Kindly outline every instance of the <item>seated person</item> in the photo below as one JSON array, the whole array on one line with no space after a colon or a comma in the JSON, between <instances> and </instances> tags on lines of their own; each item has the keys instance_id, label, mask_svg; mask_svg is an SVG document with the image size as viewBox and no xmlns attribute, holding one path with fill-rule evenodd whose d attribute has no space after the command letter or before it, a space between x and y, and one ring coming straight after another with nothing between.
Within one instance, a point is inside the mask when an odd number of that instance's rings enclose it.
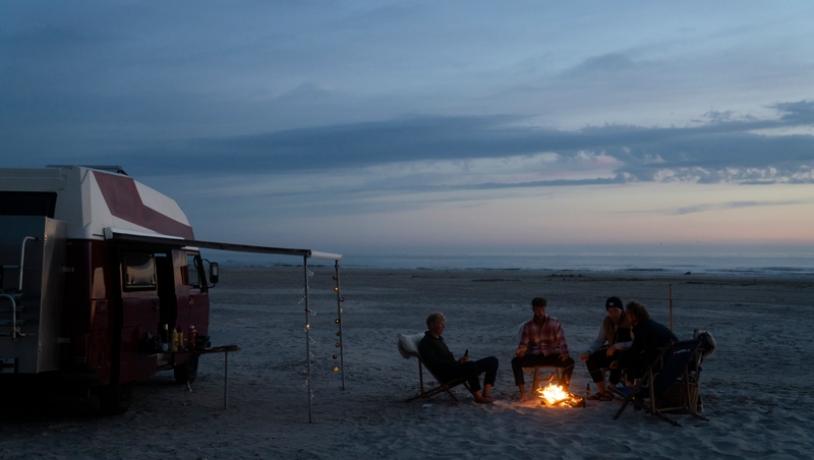
<instances>
[{"instance_id":1,"label":"seated person","mask_svg":"<svg viewBox=\"0 0 814 460\"><path fill-rule=\"evenodd\" d=\"M523 367L542 365L562 368L562 383L565 387L569 385L574 366L574 361L570 356L561 324L557 319L546 315L547 300L541 297L537 297L532 300L533 317L522 326L521 337L516 352L516 356L512 361L512 366L515 382L518 387L521 399L525 398L525 392Z\"/></svg>"},{"instance_id":2,"label":"seated person","mask_svg":"<svg viewBox=\"0 0 814 460\"><path fill-rule=\"evenodd\" d=\"M462 377L468 377L469 388L473 395L475 401L479 403L489 403L493 401L490 394L495 382L498 365L498 360L494 357L483 358L475 362L469 361L468 352L457 361L448 348L442 336L445 326L445 317L440 313L434 313L427 316L426 323L428 329L418 346L418 350L424 364L436 378L442 379L443 383ZM479 380L480 373L485 373L482 392Z\"/></svg>"},{"instance_id":3,"label":"seated person","mask_svg":"<svg viewBox=\"0 0 814 460\"><path fill-rule=\"evenodd\" d=\"M675 335L667 327L652 320L644 305L637 302L629 302L626 307L626 315L632 327L633 342L629 348L622 356L620 363L630 379L640 378L644 372L659 356L667 351L672 345L678 341Z\"/></svg>"},{"instance_id":4,"label":"seated person","mask_svg":"<svg viewBox=\"0 0 814 460\"><path fill-rule=\"evenodd\" d=\"M607 314L602 323L597 337L586 352L580 354L580 359L585 362L592 379L597 387L597 392L588 399L608 401L614 399L605 384L603 368L610 368L612 362L617 359L621 352L629 348L632 344L630 325L624 313L624 307L622 301L617 297L609 297L606 301L605 306ZM609 380L612 385L619 382L621 373L618 368L610 371Z\"/></svg>"}]
</instances>

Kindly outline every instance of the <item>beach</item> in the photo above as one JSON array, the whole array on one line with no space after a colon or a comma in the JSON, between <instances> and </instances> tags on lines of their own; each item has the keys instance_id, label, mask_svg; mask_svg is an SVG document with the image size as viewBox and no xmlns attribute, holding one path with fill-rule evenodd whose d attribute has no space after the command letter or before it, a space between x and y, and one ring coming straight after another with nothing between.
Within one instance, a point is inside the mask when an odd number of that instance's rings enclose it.
<instances>
[{"instance_id":1,"label":"beach","mask_svg":"<svg viewBox=\"0 0 814 460\"><path fill-rule=\"evenodd\" d=\"M308 424L302 269L295 267L261 268L222 267L220 284L212 290L210 337L213 345L238 344L242 350L229 357L229 408L223 409L223 355L204 356L192 391L173 383L171 371L135 388L131 409L120 417L92 417L54 408L0 421L0 458L533 458L804 458L814 446L812 373L807 361L814 353L809 329L814 322L814 281L805 277L704 275L662 272L614 271L489 270L349 269L342 271L345 391L333 367L338 363L336 304L330 267L314 267L311 278L312 424ZM674 331L679 338L690 338L696 328L712 332L718 349L705 361L701 377L705 421L686 415L671 416L683 426L675 427L641 411L626 410L618 421L611 418L621 403L589 401L586 408L549 408L517 400L510 366L520 325L531 316L530 300L538 295L548 299L548 313L562 322L572 356L576 359L595 337L604 314L604 298L613 295L645 304L656 321L668 324L668 288L672 295ZM430 401L403 402L418 391L417 361L404 359L396 350L397 335L424 332L424 317L437 310L447 317L445 339L456 357L468 349L472 359L493 355L500 360L494 405L476 405L462 387L456 388L457 404L444 394ZM577 362L571 389L581 395L589 378L583 363Z\"/></svg>"}]
</instances>

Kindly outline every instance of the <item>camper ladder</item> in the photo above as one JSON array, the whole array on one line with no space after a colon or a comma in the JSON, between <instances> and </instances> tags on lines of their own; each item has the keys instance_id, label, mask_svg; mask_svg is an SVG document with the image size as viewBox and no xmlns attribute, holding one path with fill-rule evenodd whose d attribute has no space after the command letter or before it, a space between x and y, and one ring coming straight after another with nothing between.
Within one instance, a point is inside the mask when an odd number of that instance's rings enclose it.
<instances>
[{"instance_id":1,"label":"camper ladder","mask_svg":"<svg viewBox=\"0 0 814 460\"><path fill-rule=\"evenodd\" d=\"M37 240L37 237L29 236L25 236L22 240L20 252L20 261L18 265L10 265L0 266L0 299L7 299L11 305L11 321L5 320L0 322L0 326L10 326L10 336L14 342L19 337L27 335L20 330L23 321L18 321L18 312L21 308L20 302L22 297L26 249L29 242ZM5 292L2 285L4 272L6 268L17 269L18 273L16 289L9 292ZM8 336L5 334L0 334L0 336Z\"/></svg>"}]
</instances>

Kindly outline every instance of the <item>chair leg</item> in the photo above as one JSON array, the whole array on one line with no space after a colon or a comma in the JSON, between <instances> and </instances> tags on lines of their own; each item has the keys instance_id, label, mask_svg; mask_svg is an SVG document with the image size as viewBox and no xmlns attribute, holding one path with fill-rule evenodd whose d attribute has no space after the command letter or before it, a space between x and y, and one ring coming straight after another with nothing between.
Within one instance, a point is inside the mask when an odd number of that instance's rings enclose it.
<instances>
[{"instance_id":1,"label":"chair leg","mask_svg":"<svg viewBox=\"0 0 814 460\"><path fill-rule=\"evenodd\" d=\"M449 388L448 388L444 390L446 391L446 392L455 403L458 403L459 401L455 395L451 392Z\"/></svg>"},{"instance_id":2,"label":"chair leg","mask_svg":"<svg viewBox=\"0 0 814 460\"><path fill-rule=\"evenodd\" d=\"M420 395L424 396L425 390L424 392L423 375L423 368L421 360L417 360L418 364L419 375L420 391Z\"/></svg>"},{"instance_id":3,"label":"chair leg","mask_svg":"<svg viewBox=\"0 0 814 460\"><path fill-rule=\"evenodd\" d=\"M631 401L632 400L632 396L627 396L624 400L621 406L615 414L613 418L614 420L618 420L622 413L626 408Z\"/></svg>"},{"instance_id":4,"label":"chair leg","mask_svg":"<svg viewBox=\"0 0 814 460\"><path fill-rule=\"evenodd\" d=\"M532 394L534 394L539 386L539 369L538 367L534 367L533 373L533 377L531 390Z\"/></svg>"}]
</instances>

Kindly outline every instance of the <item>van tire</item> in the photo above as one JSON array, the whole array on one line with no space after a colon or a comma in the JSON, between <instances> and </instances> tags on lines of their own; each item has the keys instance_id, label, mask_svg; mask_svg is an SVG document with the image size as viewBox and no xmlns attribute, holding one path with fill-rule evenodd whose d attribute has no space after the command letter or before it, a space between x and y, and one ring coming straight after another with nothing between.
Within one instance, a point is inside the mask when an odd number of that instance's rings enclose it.
<instances>
[{"instance_id":1,"label":"van tire","mask_svg":"<svg viewBox=\"0 0 814 460\"><path fill-rule=\"evenodd\" d=\"M173 368L174 376L176 383L183 384L194 382L197 377L199 359L199 355L195 355L186 362Z\"/></svg>"}]
</instances>

